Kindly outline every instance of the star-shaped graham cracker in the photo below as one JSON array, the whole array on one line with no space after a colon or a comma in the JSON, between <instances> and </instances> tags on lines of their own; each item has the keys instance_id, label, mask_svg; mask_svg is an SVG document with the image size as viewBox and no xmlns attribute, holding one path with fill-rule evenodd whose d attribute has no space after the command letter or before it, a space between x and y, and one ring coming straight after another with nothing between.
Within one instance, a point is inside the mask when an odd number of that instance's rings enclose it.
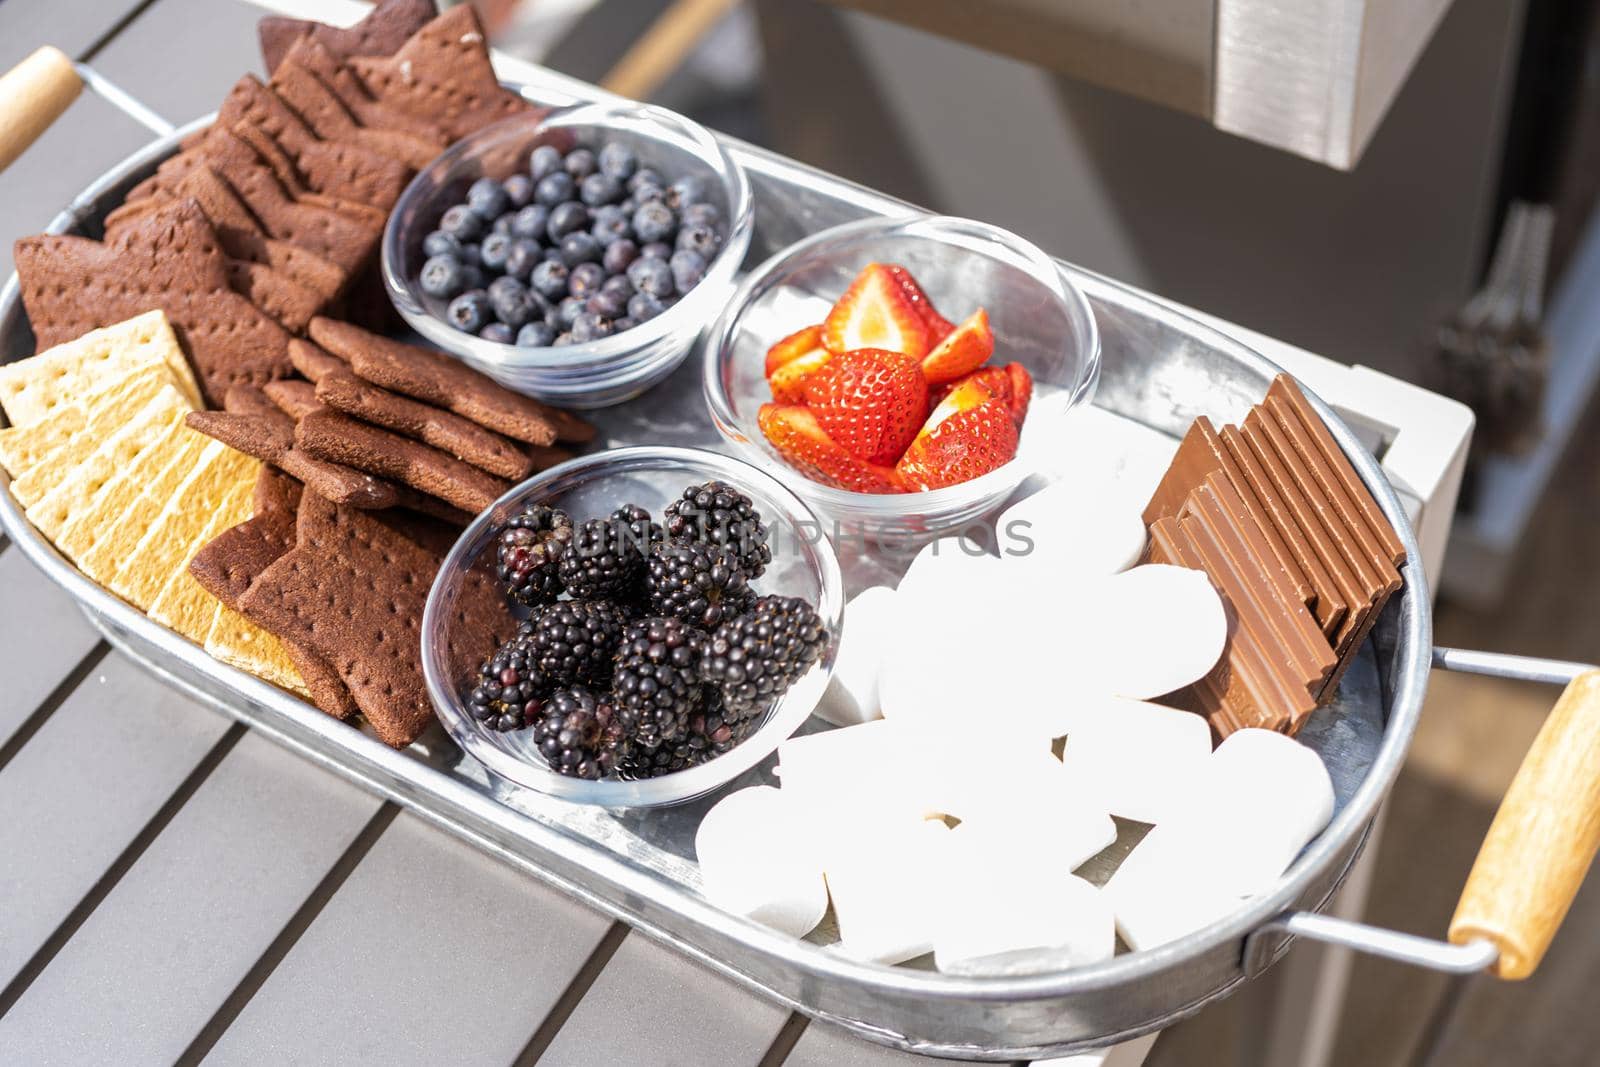
<instances>
[{"instance_id":1,"label":"star-shaped graham cracker","mask_svg":"<svg viewBox=\"0 0 1600 1067\"><path fill-rule=\"evenodd\" d=\"M275 72L296 40L309 35L341 59L357 56L379 56L392 54L438 13L434 0L380 0L362 20L348 27L335 27L313 21L280 16L264 16L258 23L258 35L266 71Z\"/></svg>"},{"instance_id":2,"label":"star-shaped graham cracker","mask_svg":"<svg viewBox=\"0 0 1600 1067\"><path fill-rule=\"evenodd\" d=\"M226 256L198 203L179 199L130 221L113 241L104 243L76 236L38 235L17 240L14 254L24 304L41 350L157 308L164 310L184 350L196 368L207 403L219 406L230 387L242 384L258 385L293 373L287 350L290 335L275 321L230 287Z\"/></svg>"},{"instance_id":3,"label":"star-shaped graham cracker","mask_svg":"<svg viewBox=\"0 0 1600 1067\"><path fill-rule=\"evenodd\" d=\"M412 115L425 116L442 126L452 141L460 139L493 122L530 110L532 106L519 95L501 87L491 64L482 26L470 5L460 5L431 21L391 56L353 58L348 62L373 96L390 107Z\"/></svg>"}]
</instances>

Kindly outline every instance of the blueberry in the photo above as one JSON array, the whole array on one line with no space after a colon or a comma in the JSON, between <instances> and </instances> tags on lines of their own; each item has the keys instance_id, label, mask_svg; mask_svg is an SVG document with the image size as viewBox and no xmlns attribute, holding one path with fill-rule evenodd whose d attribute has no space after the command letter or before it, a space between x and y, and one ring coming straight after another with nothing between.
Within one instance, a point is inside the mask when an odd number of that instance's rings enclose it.
<instances>
[{"instance_id":1,"label":"blueberry","mask_svg":"<svg viewBox=\"0 0 1600 1067\"><path fill-rule=\"evenodd\" d=\"M550 208L574 198L576 186L573 177L564 171L555 171L538 180L535 190L535 201Z\"/></svg>"},{"instance_id":2,"label":"blueberry","mask_svg":"<svg viewBox=\"0 0 1600 1067\"><path fill-rule=\"evenodd\" d=\"M580 198L587 206L596 207L613 203L622 198L622 189L616 179L604 174L590 174L583 179L579 189Z\"/></svg>"},{"instance_id":3,"label":"blueberry","mask_svg":"<svg viewBox=\"0 0 1600 1067\"><path fill-rule=\"evenodd\" d=\"M715 228L721 222L721 215L719 209L713 204L706 201L689 205L680 212L681 223L685 226L707 226Z\"/></svg>"},{"instance_id":4,"label":"blueberry","mask_svg":"<svg viewBox=\"0 0 1600 1067\"><path fill-rule=\"evenodd\" d=\"M677 211L704 200L703 181L697 177L684 177L675 181L668 187L666 199L669 206Z\"/></svg>"},{"instance_id":5,"label":"blueberry","mask_svg":"<svg viewBox=\"0 0 1600 1067\"><path fill-rule=\"evenodd\" d=\"M654 186L659 187L664 184L662 177L655 169L646 166L638 169L627 181L627 187L630 192L636 192L644 186Z\"/></svg>"},{"instance_id":6,"label":"blueberry","mask_svg":"<svg viewBox=\"0 0 1600 1067\"><path fill-rule=\"evenodd\" d=\"M544 238L550 212L548 207L541 204L531 204L522 208L514 215L511 225L511 233L516 237L540 240Z\"/></svg>"},{"instance_id":7,"label":"blueberry","mask_svg":"<svg viewBox=\"0 0 1600 1067\"><path fill-rule=\"evenodd\" d=\"M586 310L608 319L614 319L621 316L625 313L628 298L603 288L589 297L585 304Z\"/></svg>"},{"instance_id":8,"label":"blueberry","mask_svg":"<svg viewBox=\"0 0 1600 1067\"><path fill-rule=\"evenodd\" d=\"M573 338L569 332L562 332L556 336L553 342L553 346L558 347L568 346L573 343Z\"/></svg>"},{"instance_id":9,"label":"blueberry","mask_svg":"<svg viewBox=\"0 0 1600 1067\"><path fill-rule=\"evenodd\" d=\"M666 297L674 292L673 276L667 261L654 257L642 256L627 267L627 275L630 281L639 292L651 294L658 297Z\"/></svg>"},{"instance_id":10,"label":"blueberry","mask_svg":"<svg viewBox=\"0 0 1600 1067\"><path fill-rule=\"evenodd\" d=\"M559 245L552 245L544 248L541 254L543 262L555 262L559 263L563 262L559 247Z\"/></svg>"},{"instance_id":11,"label":"blueberry","mask_svg":"<svg viewBox=\"0 0 1600 1067\"><path fill-rule=\"evenodd\" d=\"M635 172L638 164L637 158L632 150L619 142L609 142L600 149L597 159L600 172L620 182L628 180Z\"/></svg>"},{"instance_id":12,"label":"blueberry","mask_svg":"<svg viewBox=\"0 0 1600 1067\"><path fill-rule=\"evenodd\" d=\"M509 344L513 342L515 335L511 326L499 321L489 323L480 330L478 336L485 340L498 343Z\"/></svg>"},{"instance_id":13,"label":"blueberry","mask_svg":"<svg viewBox=\"0 0 1600 1067\"><path fill-rule=\"evenodd\" d=\"M511 224L514 217L514 212L508 211L494 219L490 226L490 234L496 234L509 235Z\"/></svg>"},{"instance_id":14,"label":"blueberry","mask_svg":"<svg viewBox=\"0 0 1600 1067\"><path fill-rule=\"evenodd\" d=\"M503 182L503 188L513 209L519 209L527 205L533 200L534 182L530 176L520 173L514 173Z\"/></svg>"},{"instance_id":15,"label":"blueberry","mask_svg":"<svg viewBox=\"0 0 1600 1067\"><path fill-rule=\"evenodd\" d=\"M582 204L570 201L559 204L552 209L546 231L549 241L558 242L568 234L587 227L589 219L587 210Z\"/></svg>"},{"instance_id":16,"label":"blueberry","mask_svg":"<svg viewBox=\"0 0 1600 1067\"><path fill-rule=\"evenodd\" d=\"M632 328L639 323L629 316L624 315L613 320L613 333L620 333Z\"/></svg>"},{"instance_id":17,"label":"blueberry","mask_svg":"<svg viewBox=\"0 0 1600 1067\"><path fill-rule=\"evenodd\" d=\"M542 314L542 309L536 302L535 295L514 278L501 277L489 286L488 294L496 317L510 328L517 329L529 323Z\"/></svg>"},{"instance_id":18,"label":"blueberry","mask_svg":"<svg viewBox=\"0 0 1600 1067\"><path fill-rule=\"evenodd\" d=\"M588 148L578 147L568 153L564 161L564 167L567 173L575 179L582 179L595 172L597 164L595 153Z\"/></svg>"},{"instance_id":19,"label":"blueberry","mask_svg":"<svg viewBox=\"0 0 1600 1067\"><path fill-rule=\"evenodd\" d=\"M555 339L555 330L543 321L529 323L523 326L516 335L515 342L519 347L549 347Z\"/></svg>"},{"instance_id":20,"label":"blueberry","mask_svg":"<svg viewBox=\"0 0 1600 1067\"><path fill-rule=\"evenodd\" d=\"M584 311L575 318L571 330L572 339L576 342L582 343L603 338L611 335L613 331L611 321L591 311Z\"/></svg>"},{"instance_id":21,"label":"blueberry","mask_svg":"<svg viewBox=\"0 0 1600 1067\"><path fill-rule=\"evenodd\" d=\"M557 323L562 331L569 331L577 317L584 312L585 299L575 296L570 296L565 298L557 305L556 314Z\"/></svg>"},{"instance_id":22,"label":"blueberry","mask_svg":"<svg viewBox=\"0 0 1600 1067\"><path fill-rule=\"evenodd\" d=\"M447 307L446 317L453 326L462 331L476 334L492 320L492 309L487 295L482 289L474 289L462 293L453 299Z\"/></svg>"},{"instance_id":23,"label":"blueberry","mask_svg":"<svg viewBox=\"0 0 1600 1067\"><path fill-rule=\"evenodd\" d=\"M536 182L548 175L562 169L562 156L559 150L550 145L542 145L531 151L529 159L529 173L532 179Z\"/></svg>"},{"instance_id":24,"label":"blueberry","mask_svg":"<svg viewBox=\"0 0 1600 1067\"><path fill-rule=\"evenodd\" d=\"M503 272L514 240L508 233L492 233L483 240L480 249L483 267L490 272Z\"/></svg>"},{"instance_id":25,"label":"blueberry","mask_svg":"<svg viewBox=\"0 0 1600 1067\"><path fill-rule=\"evenodd\" d=\"M665 308L660 299L651 293L645 292L639 292L629 299L627 305L627 316L641 323L649 320L662 313Z\"/></svg>"},{"instance_id":26,"label":"blueberry","mask_svg":"<svg viewBox=\"0 0 1600 1067\"><path fill-rule=\"evenodd\" d=\"M671 256L669 263L676 289L681 293L686 293L703 278L707 265L704 257L692 249L680 249Z\"/></svg>"},{"instance_id":27,"label":"blueberry","mask_svg":"<svg viewBox=\"0 0 1600 1067\"><path fill-rule=\"evenodd\" d=\"M672 238L676 225L676 219L671 209L661 202L649 202L641 205L636 211L632 220L633 229L640 240L646 242L667 241Z\"/></svg>"},{"instance_id":28,"label":"blueberry","mask_svg":"<svg viewBox=\"0 0 1600 1067\"><path fill-rule=\"evenodd\" d=\"M530 278L532 287L542 295L553 301L561 299L567 295L569 275L568 267L562 262L545 261L539 264L532 270Z\"/></svg>"},{"instance_id":29,"label":"blueberry","mask_svg":"<svg viewBox=\"0 0 1600 1067\"><path fill-rule=\"evenodd\" d=\"M606 277L604 268L593 262L584 262L573 267L568 282L568 293L575 297L585 298L599 289Z\"/></svg>"},{"instance_id":30,"label":"blueberry","mask_svg":"<svg viewBox=\"0 0 1600 1067\"><path fill-rule=\"evenodd\" d=\"M601 260L603 267L609 272L619 275L637 258L639 253L637 245L631 240L624 238L608 244L604 249Z\"/></svg>"},{"instance_id":31,"label":"blueberry","mask_svg":"<svg viewBox=\"0 0 1600 1067\"><path fill-rule=\"evenodd\" d=\"M640 249L640 256L668 260L673 250L669 244L658 241L643 244Z\"/></svg>"},{"instance_id":32,"label":"blueberry","mask_svg":"<svg viewBox=\"0 0 1600 1067\"><path fill-rule=\"evenodd\" d=\"M477 241L487 230L485 220L465 204L458 204L445 211L439 223L439 229L454 236L462 242Z\"/></svg>"},{"instance_id":33,"label":"blueberry","mask_svg":"<svg viewBox=\"0 0 1600 1067\"><path fill-rule=\"evenodd\" d=\"M691 251L696 253L708 262L714 257L720 242L715 230L706 225L692 225L680 228L676 241L676 250L681 251Z\"/></svg>"},{"instance_id":34,"label":"blueberry","mask_svg":"<svg viewBox=\"0 0 1600 1067\"><path fill-rule=\"evenodd\" d=\"M485 273L479 264L463 262L461 268L462 281L461 291L484 288L486 281Z\"/></svg>"},{"instance_id":35,"label":"blueberry","mask_svg":"<svg viewBox=\"0 0 1600 1067\"><path fill-rule=\"evenodd\" d=\"M639 206L639 202L634 196L628 196L615 205L619 210L623 212L626 218L630 219Z\"/></svg>"},{"instance_id":36,"label":"blueberry","mask_svg":"<svg viewBox=\"0 0 1600 1067\"><path fill-rule=\"evenodd\" d=\"M466 196L466 204L485 221L493 220L510 208L510 199L500 182L488 177L478 178L468 189Z\"/></svg>"},{"instance_id":37,"label":"blueberry","mask_svg":"<svg viewBox=\"0 0 1600 1067\"><path fill-rule=\"evenodd\" d=\"M660 185L643 185L632 191L630 198L638 205L642 206L648 203L665 203L667 198L667 191Z\"/></svg>"},{"instance_id":38,"label":"blueberry","mask_svg":"<svg viewBox=\"0 0 1600 1067\"><path fill-rule=\"evenodd\" d=\"M452 255L445 253L430 257L424 264L419 275L419 284L424 293L439 298L448 299L460 293L464 289L461 263Z\"/></svg>"},{"instance_id":39,"label":"blueberry","mask_svg":"<svg viewBox=\"0 0 1600 1067\"><path fill-rule=\"evenodd\" d=\"M599 291L616 293L625 300L633 295L635 289L625 273L617 273L606 279L602 284Z\"/></svg>"},{"instance_id":40,"label":"blueberry","mask_svg":"<svg viewBox=\"0 0 1600 1067\"><path fill-rule=\"evenodd\" d=\"M476 267L481 266L481 249L478 242L465 241L460 243L459 251L456 256L462 263Z\"/></svg>"},{"instance_id":41,"label":"blueberry","mask_svg":"<svg viewBox=\"0 0 1600 1067\"><path fill-rule=\"evenodd\" d=\"M458 258L462 247L462 241L453 234L438 230L434 230L423 239L421 247L424 256L429 257L447 254Z\"/></svg>"},{"instance_id":42,"label":"blueberry","mask_svg":"<svg viewBox=\"0 0 1600 1067\"><path fill-rule=\"evenodd\" d=\"M593 221L589 232L606 246L615 241L630 238L632 234L630 216L614 205L606 205L593 212Z\"/></svg>"},{"instance_id":43,"label":"blueberry","mask_svg":"<svg viewBox=\"0 0 1600 1067\"><path fill-rule=\"evenodd\" d=\"M566 235L561 242L562 259L570 266L576 266L581 263L597 262L600 258L601 248L599 241L590 234L580 230Z\"/></svg>"},{"instance_id":44,"label":"blueberry","mask_svg":"<svg viewBox=\"0 0 1600 1067\"><path fill-rule=\"evenodd\" d=\"M542 249L536 241L524 237L514 238L510 251L507 255L504 268L507 274L524 282L528 280L533 270L542 260Z\"/></svg>"}]
</instances>

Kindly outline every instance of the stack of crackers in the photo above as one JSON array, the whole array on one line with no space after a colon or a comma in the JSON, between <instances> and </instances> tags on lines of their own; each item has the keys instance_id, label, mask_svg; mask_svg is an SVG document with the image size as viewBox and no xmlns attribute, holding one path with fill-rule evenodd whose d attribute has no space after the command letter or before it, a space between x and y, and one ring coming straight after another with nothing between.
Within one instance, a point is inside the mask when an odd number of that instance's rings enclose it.
<instances>
[{"instance_id":1,"label":"stack of crackers","mask_svg":"<svg viewBox=\"0 0 1600 1067\"><path fill-rule=\"evenodd\" d=\"M460 527L519 479L568 456L559 444L588 441L594 430L582 421L506 390L441 353L392 342L358 324L386 330L395 321L375 265L387 214L414 173L454 141L529 106L497 83L478 19L465 4L438 17L432 0L387 0L348 30L282 18L263 19L260 31L269 80L246 76L233 87L214 122L132 191L106 221L104 240L41 234L15 246L22 295L41 353L0 370L0 402L11 425L0 431L0 461L31 521L88 576L230 664L305 696L340 719L360 713L382 740L399 747L413 742L433 719L420 669L420 622L428 589ZM478 647L492 647L511 628L500 597L484 593L485 618L464 621Z\"/></svg>"}]
</instances>

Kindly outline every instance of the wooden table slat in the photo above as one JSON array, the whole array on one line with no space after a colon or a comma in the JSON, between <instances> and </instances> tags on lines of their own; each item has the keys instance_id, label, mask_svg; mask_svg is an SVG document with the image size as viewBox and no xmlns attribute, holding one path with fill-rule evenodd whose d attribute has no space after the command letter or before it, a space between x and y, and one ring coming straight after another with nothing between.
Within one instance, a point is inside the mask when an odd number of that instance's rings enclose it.
<instances>
[{"instance_id":1,"label":"wooden table slat","mask_svg":"<svg viewBox=\"0 0 1600 1067\"><path fill-rule=\"evenodd\" d=\"M1 747L95 646L98 636L71 598L41 574L13 545L0 552L0 660L0 743Z\"/></svg>"},{"instance_id":2,"label":"wooden table slat","mask_svg":"<svg viewBox=\"0 0 1600 1067\"><path fill-rule=\"evenodd\" d=\"M44 2L21 2L0 3L0 72L8 70L41 45L53 45L76 59L127 14L138 6L139 0L48 0Z\"/></svg>"},{"instance_id":3,"label":"wooden table slat","mask_svg":"<svg viewBox=\"0 0 1600 1067\"><path fill-rule=\"evenodd\" d=\"M228 730L229 721L194 704L123 657L113 654L67 698L0 773L0 986L12 980Z\"/></svg>"},{"instance_id":4,"label":"wooden table slat","mask_svg":"<svg viewBox=\"0 0 1600 1067\"><path fill-rule=\"evenodd\" d=\"M538 1061L541 1067L587 1067L594 1064L649 1064L653 1067L756 1066L788 1018L788 1012L637 933L629 935Z\"/></svg>"},{"instance_id":5,"label":"wooden table slat","mask_svg":"<svg viewBox=\"0 0 1600 1067\"><path fill-rule=\"evenodd\" d=\"M161 0L139 15L99 53L92 66L174 124L181 124L215 110L238 79L248 72L260 75L262 66L255 27L263 12L255 6L235 0ZM152 57L167 57L169 61L152 61Z\"/></svg>"},{"instance_id":6,"label":"wooden table slat","mask_svg":"<svg viewBox=\"0 0 1600 1067\"><path fill-rule=\"evenodd\" d=\"M0 1023L0 1048L21 1063L170 1063L180 1055L378 809L382 801L254 734L235 746Z\"/></svg>"},{"instance_id":7,"label":"wooden table slat","mask_svg":"<svg viewBox=\"0 0 1600 1067\"><path fill-rule=\"evenodd\" d=\"M606 933L609 921L408 814L402 814L385 832L211 1050L207 1064L311 1063L374 1064L511 1063Z\"/></svg>"}]
</instances>

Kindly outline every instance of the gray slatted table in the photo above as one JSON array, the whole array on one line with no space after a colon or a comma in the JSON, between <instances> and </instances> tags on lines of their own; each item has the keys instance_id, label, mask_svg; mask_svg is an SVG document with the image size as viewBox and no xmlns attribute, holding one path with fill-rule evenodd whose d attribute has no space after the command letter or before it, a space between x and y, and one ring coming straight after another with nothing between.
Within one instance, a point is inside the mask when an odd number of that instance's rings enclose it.
<instances>
[{"instance_id":1,"label":"gray slatted table","mask_svg":"<svg viewBox=\"0 0 1600 1067\"><path fill-rule=\"evenodd\" d=\"M933 1061L880 1048L789 1014L637 935L173 692L103 644L69 601L0 538L0 1063L583 1063L888 1067ZM46 42L85 60L174 122L211 110L242 71L257 69L253 8L233 0L5 0L0 3L0 70ZM1471 417L1421 391L1219 323L1294 371L1331 401L1386 426L1385 470L1414 508L1429 571L1437 571ZM9 272L11 239L39 230L81 187L150 138L148 132L88 92L0 180L0 272ZM1149 1040L1119 1048L1115 1067L1138 1067ZM1337 981L1313 1002L1322 1013L1337 1012ZM1283 1039L1297 1045L1302 1023L1292 1019ZM348 5L316 0L321 9L351 13ZM1061 1062L1092 1067L1099 1056ZM312 0L274 0L304 9Z\"/></svg>"}]
</instances>

